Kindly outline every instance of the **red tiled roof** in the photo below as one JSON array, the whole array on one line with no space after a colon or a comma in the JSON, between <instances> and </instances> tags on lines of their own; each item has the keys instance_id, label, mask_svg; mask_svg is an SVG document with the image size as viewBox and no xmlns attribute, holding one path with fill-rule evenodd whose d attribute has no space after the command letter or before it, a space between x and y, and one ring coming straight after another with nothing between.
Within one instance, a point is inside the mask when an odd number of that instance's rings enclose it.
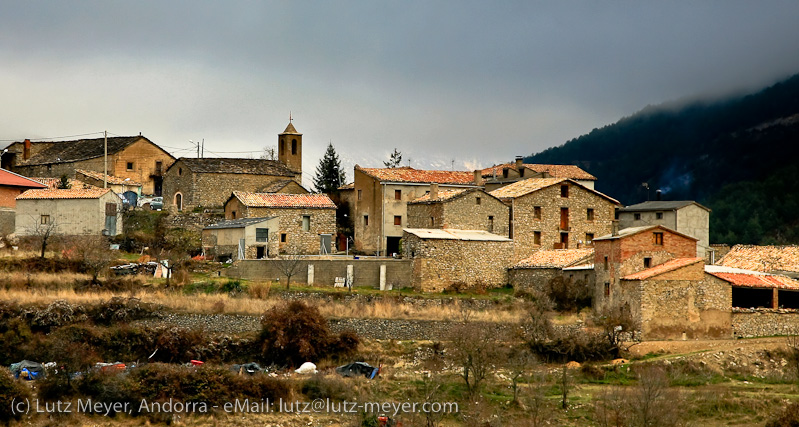
<instances>
[{"instance_id":1,"label":"red tiled roof","mask_svg":"<svg viewBox=\"0 0 799 427\"><path fill-rule=\"evenodd\" d=\"M107 180L108 184L123 185L138 186L142 185L140 183L127 179L127 180L117 176L107 175ZM79 169L75 169L76 173L78 173L97 180L103 181L103 173L98 172Z\"/></svg>"},{"instance_id":2,"label":"red tiled roof","mask_svg":"<svg viewBox=\"0 0 799 427\"><path fill-rule=\"evenodd\" d=\"M567 267L588 259L593 256L594 248L584 248L582 249L570 249L540 250L535 252L529 257L516 264L513 268L560 268Z\"/></svg>"},{"instance_id":3,"label":"red tiled roof","mask_svg":"<svg viewBox=\"0 0 799 427\"><path fill-rule=\"evenodd\" d=\"M575 165L562 165L540 164L523 164L524 167L538 173L548 173L551 177L558 178L569 178L577 180L597 180L594 176ZM493 176L496 171L500 175L504 169L509 169L516 170L516 164L513 162L488 167L481 170L482 177Z\"/></svg>"},{"instance_id":4,"label":"red tiled roof","mask_svg":"<svg viewBox=\"0 0 799 427\"><path fill-rule=\"evenodd\" d=\"M799 246L795 245L791 246L766 246L744 245L735 245L723 258L716 263L718 265L743 269L767 272L774 271L782 271L799 272Z\"/></svg>"},{"instance_id":5,"label":"red tiled roof","mask_svg":"<svg viewBox=\"0 0 799 427\"><path fill-rule=\"evenodd\" d=\"M245 206L250 207L292 208L325 208L334 209L337 207L328 196L323 194L296 194L274 193L253 193L238 191L234 191L232 196L239 199Z\"/></svg>"},{"instance_id":6,"label":"red tiled roof","mask_svg":"<svg viewBox=\"0 0 799 427\"><path fill-rule=\"evenodd\" d=\"M506 186L496 189L488 193L500 199L507 199L520 197L539 190L564 182L568 182L585 190L593 193L608 200L617 205L621 205L618 201L602 193L587 187L569 178L530 178L514 182Z\"/></svg>"},{"instance_id":7,"label":"red tiled roof","mask_svg":"<svg viewBox=\"0 0 799 427\"><path fill-rule=\"evenodd\" d=\"M15 173L4 169L0 169L0 185L16 187L31 188L46 188L46 185L43 184L34 180Z\"/></svg>"},{"instance_id":8,"label":"red tiled roof","mask_svg":"<svg viewBox=\"0 0 799 427\"><path fill-rule=\"evenodd\" d=\"M32 179L48 187L48 188L55 189L57 188L61 181L59 178L48 178L37 177L33 178L30 179Z\"/></svg>"},{"instance_id":9,"label":"red tiled roof","mask_svg":"<svg viewBox=\"0 0 799 427\"><path fill-rule=\"evenodd\" d=\"M697 263L703 262L703 258L675 258L657 266L623 277L622 280L643 280L647 279L691 265Z\"/></svg>"},{"instance_id":10,"label":"red tiled roof","mask_svg":"<svg viewBox=\"0 0 799 427\"><path fill-rule=\"evenodd\" d=\"M110 189L103 189L94 187L92 188L51 189L34 189L26 191L17 197L16 200L50 199L96 199L111 191Z\"/></svg>"},{"instance_id":11,"label":"red tiled roof","mask_svg":"<svg viewBox=\"0 0 799 427\"><path fill-rule=\"evenodd\" d=\"M709 274L731 283L733 286L767 288L792 289L799 289L799 282L786 276L770 275L757 275L741 273L710 272Z\"/></svg>"},{"instance_id":12,"label":"red tiled roof","mask_svg":"<svg viewBox=\"0 0 799 427\"><path fill-rule=\"evenodd\" d=\"M362 168L356 164L356 169L382 182L415 183L434 183L445 184L468 185L474 185L474 173L466 171L421 170L414 169L410 167L386 168Z\"/></svg>"}]
</instances>

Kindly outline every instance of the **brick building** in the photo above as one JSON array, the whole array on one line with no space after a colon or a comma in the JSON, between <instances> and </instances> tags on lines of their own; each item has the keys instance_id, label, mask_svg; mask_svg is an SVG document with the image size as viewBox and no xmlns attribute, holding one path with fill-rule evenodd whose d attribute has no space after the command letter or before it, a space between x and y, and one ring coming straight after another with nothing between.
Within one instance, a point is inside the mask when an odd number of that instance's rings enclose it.
<instances>
[{"instance_id":1,"label":"brick building","mask_svg":"<svg viewBox=\"0 0 799 427\"><path fill-rule=\"evenodd\" d=\"M531 256L515 264L509 271L510 282L515 289L533 289L541 291L546 291L548 283L559 276L572 283L580 282L593 289L595 281L593 268L594 254L594 248L583 248L581 249L536 250Z\"/></svg>"},{"instance_id":2,"label":"brick building","mask_svg":"<svg viewBox=\"0 0 799 427\"><path fill-rule=\"evenodd\" d=\"M431 184L427 194L407 203L407 227L412 228L449 228L469 230L482 230L505 237L508 237L508 206L498 199L481 189L477 188L439 191L439 184Z\"/></svg>"},{"instance_id":3,"label":"brick building","mask_svg":"<svg viewBox=\"0 0 799 427\"><path fill-rule=\"evenodd\" d=\"M64 175L74 179L77 169L103 173L105 165L103 138L94 138L69 141L31 141L15 142L8 146L8 153L3 156L3 165L8 165L16 172L29 177L59 177ZM108 174L140 183L144 194L161 195L163 172L175 161L174 157L145 137L144 136L107 137L107 151L108 155L107 166Z\"/></svg>"},{"instance_id":4,"label":"brick building","mask_svg":"<svg viewBox=\"0 0 799 427\"><path fill-rule=\"evenodd\" d=\"M353 220L355 248L361 251L372 253L376 252L382 255L400 253L400 240L403 235L403 227L408 227L407 204L423 196L433 183L439 184L440 190L466 189L475 187L473 173L464 171L419 170L408 167L390 168L363 168L356 165L354 171L354 197Z\"/></svg>"},{"instance_id":5,"label":"brick building","mask_svg":"<svg viewBox=\"0 0 799 427\"><path fill-rule=\"evenodd\" d=\"M507 204L510 208L509 213L510 237L515 243L515 260L519 261L530 256L534 251L544 249L566 249L590 246L595 237L610 233L615 214L615 209L619 202L595 190L589 188L571 179L563 178L532 178L516 182L493 191L490 193Z\"/></svg>"},{"instance_id":6,"label":"brick building","mask_svg":"<svg viewBox=\"0 0 799 427\"><path fill-rule=\"evenodd\" d=\"M523 163L522 156L517 156L515 162L495 165L475 172L475 176L479 175L481 182L489 192L521 180L532 178L567 178L575 181L590 189L594 189L595 177L577 166L571 165L529 164Z\"/></svg>"},{"instance_id":7,"label":"brick building","mask_svg":"<svg viewBox=\"0 0 799 427\"><path fill-rule=\"evenodd\" d=\"M618 210L618 218L620 229L650 225L661 225L684 234L697 238L697 256L702 257L708 256L711 249L709 243L709 223L710 209L693 201L662 201L658 200L640 203L622 208Z\"/></svg>"},{"instance_id":8,"label":"brick building","mask_svg":"<svg viewBox=\"0 0 799 427\"><path fill-rule=\"evenodd\" d=\"M209 256L219 260L261 259L274 257L278 254L279 244L279 220L276 216L269 218L243 218L232 220L227 220L205 227L202 231L202 244L204 252Z\"/></svg>"},{"instance_id":9,"label":"brick building","mask_svg":"<svg viewBox=\"0 0 799 427\"><path fill-rule=\"evenodd\" d=\"M69 235L116 235L122 232L122 202L118 195L109 189L93 188L73 188L69 189L34 189L26 191L17 197L16 226L16 235L21 236L36 235L51 227L54 234Z\"/></svg>"},{"instance_id":10,"label":"brick building","mask_svg":"<svg viewBox=\"0 0 799 427\"><path fill-rule=\"evenodd\" d=\"M332 240L336 230L336 206L329 197L323 194L300 194L254 193L234 191L224 205L225 219L230 220L245 218L258 218L277 217L279 226L277 232L270 232L270 239L277 240L280 253L288 253L311 254L330 253L334 250Z\"/></svg>"},{"instance_id":11,"label":"brick building","mask_svg":"<svg viewBox=\"0 0 799 427\"><path fill-rule=\"evenodd\" d=\"M403 237L405 256L412 260L413 270L412 278L415 289L426 292L440 292L455 284L465 289L478 287L485 288L502 287L508 283L508 275L507 271L513 251L513 243L510 239L483 231L448 229L405 229Z\"/></svg>"},{"instance_id":12,"label":"brick building","mask_svg":"<svg viewBox=\"0 0 799 427\"><path fill-rule=\"evenodd\" d=\"M600 237L594 239L594 267L596 282L594 297L594 304L596 308L602 308L606 306L624 302L618 288L619 282L622 278L659 265L676 258L696 258L696 238L679 233L662 226L645 226L629 228Z\"/></svg>"}]
</instances>

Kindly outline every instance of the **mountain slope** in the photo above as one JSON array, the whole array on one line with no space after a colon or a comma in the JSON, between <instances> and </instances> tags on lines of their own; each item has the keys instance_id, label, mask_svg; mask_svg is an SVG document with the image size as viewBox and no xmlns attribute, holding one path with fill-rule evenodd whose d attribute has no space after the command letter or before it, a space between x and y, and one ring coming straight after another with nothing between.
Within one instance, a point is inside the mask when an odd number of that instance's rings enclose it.
<instances>
[{"instance_id":1,"label":"mountain slope","mask_svg":"<svg viewBox=\"0 0 799 427\"><path fill-rule=\"evenodd\" d=\"M647 199L647 190L641 183L649 184L649 197L654 197L654 190L661 189L666 200L694 199L714 210L711 216L711 243L799 243L799 157L799 74L757 93L708 103L697 102L679 108L665 107L649 107L629 117L527 158L531 163L572 163L580 166L599 178L596 189L619 199L623 204L633 204Z\"/></svg>"}]
</instances>

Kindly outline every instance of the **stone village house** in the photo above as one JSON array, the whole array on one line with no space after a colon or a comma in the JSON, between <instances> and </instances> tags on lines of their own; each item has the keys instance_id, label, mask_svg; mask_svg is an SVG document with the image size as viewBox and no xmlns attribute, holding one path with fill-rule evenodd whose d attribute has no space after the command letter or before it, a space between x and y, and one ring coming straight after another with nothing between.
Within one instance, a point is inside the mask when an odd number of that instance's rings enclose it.
<instances>
[{"instance_id":1,"label":"stone village house","mask_svg":"<svg viewBox=\"0 0 799 427\"><path fill-rule=\"evenodd\" d=\"M354 196L353 221L355 248L361 251L385 255L400 254L400 240L403 235L403 228L408 226L407 204L423 196L429 189L431 184L438 183L441 190L469 189L477 187L474 183L474 173L463 171L420 170L409 167L387 168L363 168L356 165L354 171Z\"/></svg>"},{"instance_id":2,"label":"stone village house","mask_svg":"<svg viewBox=\"0 0 799 427\"><path fill-rule=\"evenodd\" d=\"M513 252L513 243L510 239L483 231L450 229L421 229L405 228L403 238L406 255L412 262L412 279L414 288L426 292L440 292L455 284L467 288L481 287L485 289L500 287L508 283L508 264Z\"/></svg>"},{"instance_id":3,"label":"stone village house","mask_svg":"<svg viewBox=\"0 0 799 427\"><path fill-rule=\"evenodd\" d=\"M514 263L528 257L536 250L580 248L590 246L595 237L610 233L615 215L615 209L620 203L612 198L570 179L564 178L529 178L495 190L489 193L509 205L509 236L515 243Z\"/></svg>"},{"instance_id":4,"label":"stone village house","mask_svg":"<svg viewBox=\"0 0 799 427\"><path fill-rule=\"evenodd\" d=\"M219 208L226 202L232 191L259 192L308 193L301 185L302 179L302 134L298 133L291 122L283 132L278 135L278 160L231 158L180 158L167 170L164 179L164 207L174 211L191 210L195 208Z\"/></svg>"},{"instance_id":5,"label":"stone village house","mask_svg":"<svg viewBox=\"0 0 799 427\"><path fill-rule=\"evenodd\" d=\"M21 236L35 235L52 226L54 234L69 235L106 235L113 236L122 232L122 202L119 196L110 189L92 188L72 188L70 189L35 189L26 191L17 197L16 228L16 235Z\"/></svg>"},{"instance_id":6,"label":"stone village house","mask_svg":"<svg viewBox=\"0 0 799 427\"><path fill-rule=\"evenodd\" d=\"M228 221L243 218L278 218L278 229L270 228L269 241L272 248L272 241L276 242L280 253L313 254L332 254L332 239L336 231L336 206L327 195L319 194L252 193L234 190L224 205L225 217ZM270 254L278 255L273 250Z\"/></svg>"},{"instance_id":7,"label":"stone village house","mask_svg":"<svg viewBox=\"0 0 799 427\"><path fill-rule=\"evenodd\" d=\"M544 250L535 251L531 256L515 264L509 271L509 281L514 289L534 289L545 292L547 284L558 276L572 283L581 282L587 287L593 288L595 281L593 266L594 248L582 248L580 249L566 249Z\"/></svg>"},{"instance_id":8,"label":"stone village house","mask_svg":"<svg viewBox=\"0 0 799 427\"><path fill-rule=\"evenodd\" d=\"M77 168L102 174L104 170L104 138L95 138L69 141L31 141L15 142L8 146L8 152L2 158L4 166L9 166L16 172L29 177L60 177L65 175L69 178L75 178ZM175 162L175 158L145 137L140 136L114 137L107 138L108 165L108 174L142 184L142 193L160 195L162 190L163 172Z\"/></svg>"},{"instance_id":9,"label":"stone village house","mask_svg":"<svg viewBox=\"0 0 799 427\"><path fill-rule=\"evenodd\" d=\"M468 230L482 230L494 234L507 237L509 229L508 224L508 207L500 200L479 188L439 191L439 184L433 183L426 195L407 203L407 227L412 228L448 228Z\"/></svg>"},{"instance_id":10,"label":"stone village house","mask_svg":"<svg viewBox=\"0 0 799 427\"><path fill-rule=\"evenodd\" d=\"M621 208L617 212L620 229L650 225L661 225L681 233L697 238L697 257L708 257L712 251L709 245L709 223L710 209L692 201L658 201L649 201ZM713 263L712 258L709 263Z\"/></svg>"}]
</instances>

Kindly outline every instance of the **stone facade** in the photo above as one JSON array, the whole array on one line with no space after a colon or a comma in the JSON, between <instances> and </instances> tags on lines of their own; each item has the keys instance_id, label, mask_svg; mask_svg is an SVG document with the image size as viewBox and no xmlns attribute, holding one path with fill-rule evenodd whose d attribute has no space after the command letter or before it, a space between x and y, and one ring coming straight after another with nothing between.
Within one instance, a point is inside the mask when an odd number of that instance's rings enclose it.
<instances>
[{"instance_id":1,"label":"stone facade","mask_svg":"<svg viewBox=\"0 0 799 427\"><path fill-rule=\"evenodd\" d=\"M600 308L623 301L617 300L618 294L614 292L622 277L648 269L645 259L649 259L648 263L649 267L654 267L674 258L690 258L696 256L696 239L680 234L661 226L657 226L623 230L618 236L604 236L594 240L595 254L594 261L595 281L594 304L596 308ZM662 245L655 242L654 233L662 233ZM627 230L636 230L627 234ZM610 293L606 291L609 287Z\"/></svg>"},{"instance_id":2,"label":"stone facade","mask_svg":"<svg viewBox=\"0 0 799 427\"><path fill-rule=\"evenodd\" d=\"M700 261L644 280L622 280L615 293L619 301L631 310L632 316L640 321L642 339L684 339L731 338L731 313L732 293L729 284L713 276L704 273L704 264Z\"/></svg>"},{"instance_id":3,"label":"stone facade","mask_svg":"<svg viewBox=\"0 0 799 427\"><path fill-rule=\"evenodd\" d=\"M557 277L561 277L571 283L581 283L588 287L593 288L595 281L593 269L569 270L554 267L552 268L513 268L509 270L509 281L514 289L526 290L547 291L549 282Z\"/></svg>"},{"instance_id":4,"label":"stone facade","mask_svg":"<svg viewBox=\"0 0 799 427\"><path fill-rule=\"evenodd\" d=\"M406 231L403 238L404 252L413 262L413 286L418 290L426 292L440 292L454 284L461 284L466 288L481 286L488 288L502 287L508 283L508 270L513 251L513 242L506 239L494 241L443 239L425 239Z\"/></svg>"},{"instance_id":5,"label":"stone facade","mask_svg":"<svg viewBox=\"0 0 799 427\"><path fill-rule=\"evenodd\" d=\"M480 189L469 189L445 199L437 199L411 202L407 204L408 228L449 228L469 230L482 230L508 238L509 208L498 199Z\"/></svg>"},{"instance_id":6,"label":"stone facade","mask_svg":"<svg viewBox=\"0 0 799 427\"><path fill-rule=\"evenodd\" d=\"M611 226L615 216L616 203L596 192L571 181L563 181L510 200L510 219L511 237L516 244L514 257L516 261L526 258L534 251L542 249L561 249L589 247L591 239L611 232ZM536 235L541 236L536 244ZM563 191L568 197L562 197ZM564 185L567 190L561 190Z\"/></svg>"}]
</instances>

